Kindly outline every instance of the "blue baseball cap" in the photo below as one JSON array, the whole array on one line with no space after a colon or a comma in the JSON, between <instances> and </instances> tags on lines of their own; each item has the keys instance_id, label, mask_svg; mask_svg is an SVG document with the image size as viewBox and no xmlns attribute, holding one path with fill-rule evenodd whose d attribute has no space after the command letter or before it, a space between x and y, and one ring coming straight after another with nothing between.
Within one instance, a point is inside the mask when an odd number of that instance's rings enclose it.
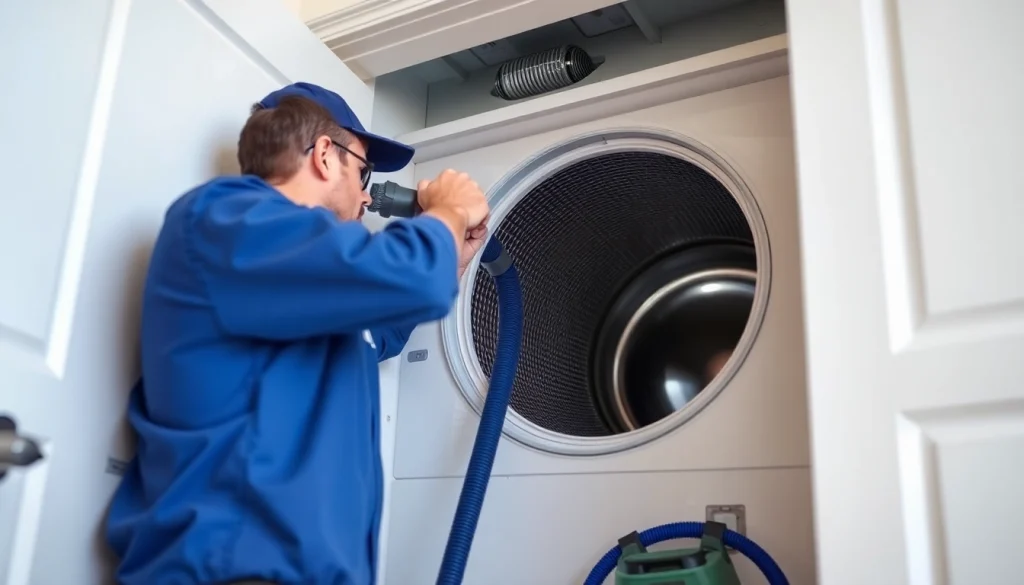
<instances>
[{"instance_id":1,"label":"blue baseball cap","mask_svg":"<svg viewBox=\"0 0 1024 585\"><path fill-rule=\"evenodd\" d=\"M269 94L258 103L265 108L275 108L284 97L300 96L311 100L323 107L329 112L340 127L365 140L367 145L367 160L372 163L375 171L386 172L398 171L406 166L411 160L415 151L413 147L370 133L366 130L343 98L336 93L316 85L304 82L298 82L284 87Z\"/></svg>"}]
</instances>

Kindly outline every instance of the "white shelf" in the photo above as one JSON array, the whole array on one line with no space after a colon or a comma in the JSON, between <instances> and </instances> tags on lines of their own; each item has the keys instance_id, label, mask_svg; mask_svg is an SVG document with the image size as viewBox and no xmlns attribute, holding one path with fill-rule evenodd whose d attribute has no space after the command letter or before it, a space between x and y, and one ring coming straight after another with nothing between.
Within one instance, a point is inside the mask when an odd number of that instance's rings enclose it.
<instances>
[{"instance_id":1,"label":"white shelf","mask_svg":"<svg viewBox=\"0 0 1024 585\"><path fill-rule=\"evenodd\" d=\"M601 118L781 76L788 73L788 42L786 34L780 34L580 87L400 135L395 138L418 149L413 162L420 162Z\"/></svg>"}]
</instances>

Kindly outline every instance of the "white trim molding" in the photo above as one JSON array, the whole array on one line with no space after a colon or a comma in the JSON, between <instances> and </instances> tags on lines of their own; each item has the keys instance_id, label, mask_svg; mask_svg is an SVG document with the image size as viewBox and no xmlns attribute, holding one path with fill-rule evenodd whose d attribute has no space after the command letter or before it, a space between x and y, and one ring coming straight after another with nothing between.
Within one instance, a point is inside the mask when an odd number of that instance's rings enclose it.
<instances>
[{"instance_id":1,"label":"white trim molding","mask_svg":"<svg viewBox=\"0 0 1024 585\"><path fill-rule=\"evenodd\" d=\"M311 29L323 38L349 34L365 29L376 24L383 23L441 4L446 4L448 0L324 0L317 1L304 4L302 13Z\"/></svg>"},{"instance_id":2,"label":"white trim molding","mask_svg":"<svg viewBox=\"0 0 1024 585\"><path fill-rule=\"evenodd\" d=\"M306 0L304 15L308 20L306 25L358 75L366 80L420 63L614 4L617 0L478 0L332 0L338 4L338 9L322 13L323 7Z\"/></svg>"}]
</instances>

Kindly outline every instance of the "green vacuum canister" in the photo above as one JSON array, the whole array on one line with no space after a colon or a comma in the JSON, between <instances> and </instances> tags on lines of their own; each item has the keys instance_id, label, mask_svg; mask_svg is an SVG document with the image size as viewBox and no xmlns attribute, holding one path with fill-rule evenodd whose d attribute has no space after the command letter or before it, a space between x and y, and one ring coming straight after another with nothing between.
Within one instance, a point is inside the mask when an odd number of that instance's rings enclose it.
<instances>
[{"instance_id":1,"label":"green vacuum canister","mask_svg":"<svg viewBox=\"0 0 1024 585\"><path fill-rule=\"evenodd\" d=\"M615 574L615 585L741 585L738 575L722 541L727 526L716 522L706 522L699 547L660 551L647 551L641 542L638 534L634 532L620 539L619 544L621 551Z\"/></svg>"}]
</instances>

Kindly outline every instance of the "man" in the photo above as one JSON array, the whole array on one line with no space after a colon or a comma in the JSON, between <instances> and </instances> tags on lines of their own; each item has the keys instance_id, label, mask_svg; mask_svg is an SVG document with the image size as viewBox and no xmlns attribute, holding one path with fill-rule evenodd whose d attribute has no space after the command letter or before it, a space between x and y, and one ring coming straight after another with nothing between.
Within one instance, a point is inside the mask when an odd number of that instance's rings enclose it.
<instances>
[{"instance_id":1,"label":"man","mask_svg":"<svg viewBox=\"0 0 1024 585\"><path fill-rule=\"evenodd\" d=\"M237 153L243 176L217 178L190 191L170 206L154 250L145 286L141 332L142 378L131 394L128 416L138 435L137 453L111 503L107 538L121 560L117 580L126 585L222 584L236 582L323 585L366 585L374 582L382 493L379 429L378 361L398 355L415 325L444 317L458 293L458 278L482 245L489 208L479 187L465 175L449 171L418 186L422 217L394 222L373 235L358 221L370 200L365 191L373 170L396 171L410 162L413 149L367 132L340 96L317 86L299 83L272 93L256 105L240 136Z\"/></svg>"}]
</instances>

